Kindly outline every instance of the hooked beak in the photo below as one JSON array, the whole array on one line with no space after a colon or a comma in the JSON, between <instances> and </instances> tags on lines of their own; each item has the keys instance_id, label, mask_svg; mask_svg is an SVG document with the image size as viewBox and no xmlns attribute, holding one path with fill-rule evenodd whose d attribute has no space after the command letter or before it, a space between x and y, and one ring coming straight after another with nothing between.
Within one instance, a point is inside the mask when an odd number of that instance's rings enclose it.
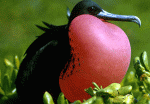
<instances>
[{"instance_id":1,"label":"hooked beak","mask_svg":"<svg viewBox=\"0 0 150 104\"><path fill-rule=\"evenodd\" d=\"M122 15L114 14L107 12L103 10L101 12L97 14L98 19L99 18L103 18L101 19L107 20L120 21L125 21L137 23L139 26L140 28L141 24L141 20L136 16L128 15Z\"/></svg>"}]
</instances>

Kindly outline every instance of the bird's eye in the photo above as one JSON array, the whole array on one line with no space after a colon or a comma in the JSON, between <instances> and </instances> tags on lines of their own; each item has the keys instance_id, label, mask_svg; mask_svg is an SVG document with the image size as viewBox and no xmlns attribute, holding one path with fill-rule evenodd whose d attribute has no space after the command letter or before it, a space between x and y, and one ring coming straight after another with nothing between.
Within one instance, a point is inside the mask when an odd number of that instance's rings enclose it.
<instances>
[{"instance_id":1,"label":"bird's eye","mask_svg":"<svg viewBox=\"0 0 150 104\"><path fill-rule=\"evenodd\" d=\"M88 8L88 12L93 15L96 14L97 10L97 8L93 6Z\"/></svg>"}]
</instances>

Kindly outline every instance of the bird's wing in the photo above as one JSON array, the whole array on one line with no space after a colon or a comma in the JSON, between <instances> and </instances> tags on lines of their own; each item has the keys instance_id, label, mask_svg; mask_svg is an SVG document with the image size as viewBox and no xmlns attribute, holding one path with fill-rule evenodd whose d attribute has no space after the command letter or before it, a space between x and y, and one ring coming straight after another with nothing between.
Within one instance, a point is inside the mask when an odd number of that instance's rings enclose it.
<instances>
[{"instance_id":1,"label":"bird's wing","mask_svg":"<svg viewBox=\"0 0 150 104\"><path fill-rule=\"evenodd\" d=\"M49 67L49 65L50 63L52 68L56 63L57 60L59 61L58 56L62 59L66 57L64 57L62 58L61 57L66 55L62 55L60 56L60 54L69 54L69 41L68 34L67 25L57 26L51 25L47 23L43 22L48 27L44 34L43 34L36 39L29 47L26 51L25 53L26 55L21 64L20 67L16 81L16 82L22 80L22 82L23 84L25 80L28 80L28 75L29 77L31 73L32 75L33 70L36 70L45 68ZM63 49L67 50L62 52L59 51L63 50ZM39 73L44 75L44 71L43 73ZM66 51L67 51L68 48L68 53ZM33 71L36 72L38 71ZM46 60L47 59L49 60Z\"/></svg>"},{"instance_id":2,"label":"bird's wing","mask_svg":"<svg viewBox=\"0 0 150 104\"><path fill-rule=\"evenodd\" d=\"M68 31L66 27L68 25L58 26L49 25L45 23L46 26L51 27L45 31L45 33L38 37L29 47L26 52L26 56L25 57L20 65L20 70L19 68L18 74L16 80L16 86L18 95L22 95L24 99L25 97L26 99L26 95L29 95L30 91L31 92L36 94L34 96L38 97L38 94L43 94L44 91L50 90L50 91L53 95L53 96L57 98L59 92L58 90L58 93L56 93L57 91L50 89L57 89L59 90L59 83L55 80L59 80L59 77L60 73L65 66L65 65L70 57L70 47L69 42ZM37 90L38 88L38 92Z\"/></svg>"},{"instance_id":3,"label":"bird's wing","mask_svg":"<svg viewBox=\"0 0 150 104\"><path fill-rule=\"evenodd\" d=\"M35 54L36 50L37 52L38 50L49 42L53 40L57 40L61 35L60 33L60 35L55 33L59 32L57 31L61 32L59 31L66 30L67 29L67 25L57 26L49 24L45 22L43 22L47 27L47 28L37 25L36 26L40 29L46 32L40 36L38 36L36 40L29 46L25 53L26 54Z\"/></svg>"}]
</instances>

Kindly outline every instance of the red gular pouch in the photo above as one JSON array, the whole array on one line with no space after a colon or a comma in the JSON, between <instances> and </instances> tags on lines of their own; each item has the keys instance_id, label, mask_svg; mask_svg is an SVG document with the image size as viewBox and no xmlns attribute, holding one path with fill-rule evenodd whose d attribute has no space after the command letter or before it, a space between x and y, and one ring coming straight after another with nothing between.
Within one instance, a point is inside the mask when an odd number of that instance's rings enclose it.
<instances>
[{"instance_id":1,"label":"red gular pouch","mask_svg":"<svg viewBox=\"0 0 150 104\"><path fill-rule=\"evenodd\" d=\"M131 49L129 40L127 36L123 30L117 26L111 23L102 20L94 16L87 14L83 14L73 19L69 27L69 35L71 48L71 52L72 56L71 61L67 63L67 69L65 73L62 72L60 76L59 83L61 90L64 94L67 99L71 102L73 102L76 100L81 100L90 98L91 96L87 94L84 90L85 89L90 87L94 87L91 82L95 82L100 86L101 84L103 88L111 84L112 83L120 83L124 77L128 69L130 63L131 55Z\"/></svg>"}]
</instances>

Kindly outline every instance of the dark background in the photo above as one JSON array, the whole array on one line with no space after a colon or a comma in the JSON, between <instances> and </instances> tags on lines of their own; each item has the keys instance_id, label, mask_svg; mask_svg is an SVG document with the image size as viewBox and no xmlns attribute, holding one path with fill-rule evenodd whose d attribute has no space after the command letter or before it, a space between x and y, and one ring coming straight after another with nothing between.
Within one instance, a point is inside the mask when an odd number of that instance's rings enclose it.
<instances>
[{"instance_id":1,"label":"dark background","mask_svg":"<svg viewBox=\"0 0 150 104\"><path fill-rule=\"evenodd\" d=\"M62 25L67 24L68 20L66 14L66 9L68 6L70 10L81 0L19 0L21 1L15 0L1 0L0 3L0 70L2 70L2 75L5 68L4 63L4 58L6 58L13 62L14 56L17 55L21 58L26 50L29 46L36 38L35 36L40 36L43 32L34 25L37 24L43 26L42 21L48 22L48 23L56 25ZM131 63L129 69L129 70L133 70L133 59L135 56L139 56L141 52L146 51L147 51L150 60L150 5L150 0L92 0L94 1L98 4L105 10L112 13L118 14L131 15L135 15L139 17L141 19L142 23L141 28L139 28L137 24L133 23L125 22L111 22L117 25L124 30L127 35L129 39L131 44L132 56Z\"/></svg>"}]
</instances>

